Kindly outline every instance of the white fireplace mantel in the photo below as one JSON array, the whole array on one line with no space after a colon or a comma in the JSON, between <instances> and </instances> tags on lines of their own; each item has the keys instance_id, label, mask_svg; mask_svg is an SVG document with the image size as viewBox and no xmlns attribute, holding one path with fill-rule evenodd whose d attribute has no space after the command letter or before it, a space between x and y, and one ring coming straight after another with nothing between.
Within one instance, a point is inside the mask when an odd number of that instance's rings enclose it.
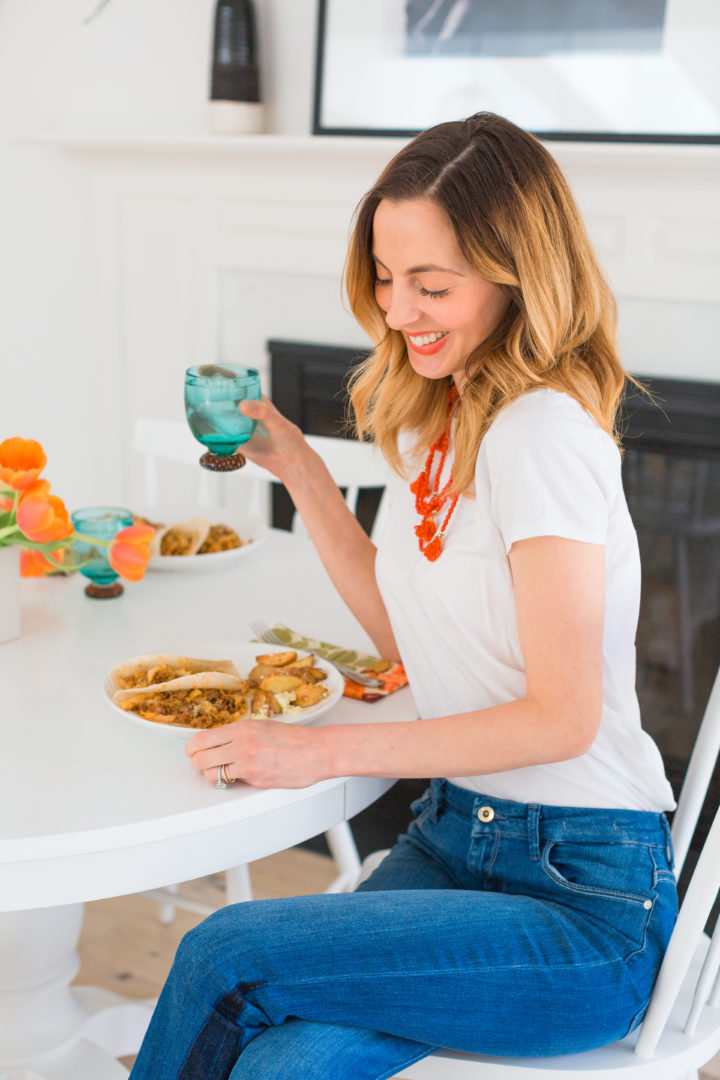
<instances>
[{"instance_id":1,"label":"white fireplace mantel","mask_svg":"<svg viewBox=\"0 0 720 1080\"><path fill-rule=\"evenodd\" d=\"M204 160L236 158L254 162L292 163L307 162L332 166L367 163L382 166L408 139L388 137L270 135L219 136L215 135L109 135L65 132L66 133L19 137L13 141L57 147L70 153L98 158L165 158L177 160L185 157ZM628 181L632 176L661 178L712 184L720 175L720 146L708 144L574 142L560 140L546 142L546 146L568 172L623 177Z\"/></svg>"},{"instance_id":2,"label":"white fireplace mantel","mask_svg":"<svg viewBox=\"0 0 720 1080\"><path fill-rule=\"evenodd\" d=\"M100 136L68 133L22 140L70 155L87 171L94 196L102 359L119 373L119 420L127 433L135 415L177 416L177 403L167 388L180 382L183 367L212 358L239 359L266 369L264 342L274 336L353 346L366 342L341 305L340 280L353 208L405 139L383 138L263 135L259 136ZM558 141L546 144L567 175L587 224L590 236L618 299L626 365L638 373L716 380L720 307L720 145L569 143ZM132 499L139 481L125 460Z\"/></svg>"}]
</instances>

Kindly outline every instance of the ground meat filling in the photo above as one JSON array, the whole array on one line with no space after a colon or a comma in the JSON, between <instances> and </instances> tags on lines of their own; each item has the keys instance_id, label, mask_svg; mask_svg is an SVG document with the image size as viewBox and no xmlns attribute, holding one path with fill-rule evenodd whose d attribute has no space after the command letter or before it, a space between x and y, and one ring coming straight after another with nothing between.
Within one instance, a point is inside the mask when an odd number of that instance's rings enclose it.
<instances>
[{"instance_id":1,"label":"ground meat filling","mask_svg":"<svg viewBox=\"0 0 720 1080\"><path fill-rule=\"evenodd\" d=\"M118 689L130 689L141 688L165 682L192 673L188 668L175 667L165 664L155 666L143 672L136 672L118 677L117 682Z\"/></svg>"},{"instance_id":2,"label":"ground meat filling","mask_svg":"<svg viewBox=\"0 0 720 1080\"><path fill-rule=\"evenodd\" d=\"M248 709L246 693L241 690L209 689L192 689L169 691L147 695L142 702L135 705L133 710L145 719L165 723L191 726L197 728L211 728L242 719L247 715Z\"/></svg>"},{"instance_id":3,"label":"ground meat filling","mask_svg":"<svg viewBox=\"0 0 720 1080\"><path fill-rule=\"evenodd\" d=\"M169 528L160 541L160 554L167 556L184 556L189 554L195 542L196 538L195 534L177 527Z\"/></svg>"},{"instance_id":4,"label":"ground meat filling","mask_svg":"<svg viewBox=\"0 0 720 1080\"><path fill-rule=\"evenodd\" d=\"M199 549L198 554L213 553L234 549L243 546L243 542L235 530L223 524L220 524L211 526L206 540Z\"/></svg>"}]
</instances>

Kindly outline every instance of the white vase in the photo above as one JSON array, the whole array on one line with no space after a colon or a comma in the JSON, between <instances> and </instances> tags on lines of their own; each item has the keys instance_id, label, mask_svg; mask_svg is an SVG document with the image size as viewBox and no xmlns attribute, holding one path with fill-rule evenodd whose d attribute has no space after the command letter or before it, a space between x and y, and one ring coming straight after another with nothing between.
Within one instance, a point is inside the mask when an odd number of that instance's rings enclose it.
<instances>
[{"instance_id":1,"label":"white vase","mask_svg":"<svg viewBox=\"0 0 720 1080\"><path fill-rule=\"evenodd\" d=\"M9 641L19 638L21 630L20 609L20 546L12 545L0 548L0 644Z\"/></svg>"}]
</instances>

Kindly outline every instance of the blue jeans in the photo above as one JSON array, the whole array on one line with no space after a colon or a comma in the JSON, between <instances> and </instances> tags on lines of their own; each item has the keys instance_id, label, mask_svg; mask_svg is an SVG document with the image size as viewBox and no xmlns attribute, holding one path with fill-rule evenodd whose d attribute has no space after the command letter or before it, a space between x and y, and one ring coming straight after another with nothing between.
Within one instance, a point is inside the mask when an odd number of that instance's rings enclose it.
<instances>
[{"instance_id":1,"label":"blue jeans","mask_svg":"<svg viewBox=\"0 0 720 1080\"><path fill-rule=\"evenodd\" d=\"M130 1078L139 1080L383 1080L440 1046L490 1055L544 1056L582 1051L621 1038L641 1020L676 916L677 904L669 830L664 815L644 812L530 805L480 796L438 779L412 807L416 818L372 877L353 893L258 901L230 906L214 914L183 938Z\"/></svg>"}]
</instances>

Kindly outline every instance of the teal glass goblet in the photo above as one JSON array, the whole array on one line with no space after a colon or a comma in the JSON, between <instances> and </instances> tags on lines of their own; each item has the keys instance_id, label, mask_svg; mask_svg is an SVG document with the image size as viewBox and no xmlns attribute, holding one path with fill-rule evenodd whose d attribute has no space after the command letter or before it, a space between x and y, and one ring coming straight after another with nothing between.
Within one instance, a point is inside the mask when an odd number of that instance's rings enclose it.
<instances>
[{"instance_id":1,"label":"teal glass goblet","mask_svg":"<svg viewBox=\"0 0 720 1080\"><path fill-rule=\"evenodd\" d=\"M239 405L246 400L261 400L260 376L256 369L230 364L225 365L203 365L191 367L185 372L185 406L188 423L193 435L207 450L200 458L200 465L213 471L232 471L245 465L245 458L237 449L251 438L257 422L240 412Z\"/></svg>"},{"instance_id":2,"label":"teal glass goblet","mask_svg":"<svg viewBox=\"0 0 720 1080\"><path fill-rule=\"evenodd\" d=\"M81 573L90 580L84 591L89 597L103 599L119 596L124 592L124 588L118 579L118 575L108 562L108 548L103 544L94 544L93 539L106 542L111 540L120 530L133 524L133 513L127 509L115 507L90 507L75 511L70 515L75 531L83 539L77 539L72 547L79 561L85 563L80 569Z\"/></svg>"}]
</instances>

